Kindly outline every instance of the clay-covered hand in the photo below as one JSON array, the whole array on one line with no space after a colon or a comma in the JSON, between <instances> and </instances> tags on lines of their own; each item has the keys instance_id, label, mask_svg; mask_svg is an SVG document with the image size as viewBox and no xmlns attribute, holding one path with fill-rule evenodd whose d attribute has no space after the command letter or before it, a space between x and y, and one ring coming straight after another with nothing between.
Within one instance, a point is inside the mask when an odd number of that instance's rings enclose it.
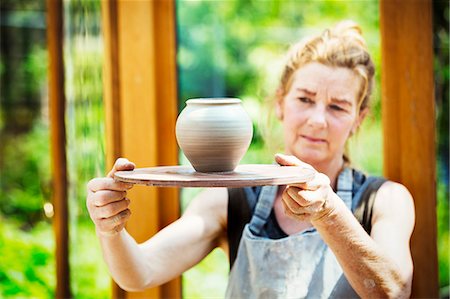
<instances>
[{"instance_id":1,"label":"clay-covered hand","mask_svg":"<svg viewBox=\"0 0 450 299\"><path fill-rule=\"evenodd\" d=\"M282 195L282 200L286 214L296 219L303 221L317 221L332 213L335 208L336 199L339 199L337 195L332 189L330 185L330 179L324 174L316 171L315 177L312 180L305 183L291 184L287 186ZM308 164L303 162L294 156L290 156L281 154L277 154L275 157L276 162L283 166L302 166L313 169L315 169Z\"/></svg>"},{"instance_id":2,"label":"clay-covered hand","mask_svg":"<svg viewBox=\"0 0 450 299\"><path fill-rule=\"evenodd\" d=\"M90 216L96 227L97 233L103 235L114 235L118 233L123 229L131 214L130 210L128 209L130 201L127 197L127 192L133 185L114 180L114 174L116 171L131 170L135 169L135 164L123 158L116 159L116 161L112 169L108 174L107 177L92 179L87 185L87 198L86 203Z\"/></svg>"}]
</instances>

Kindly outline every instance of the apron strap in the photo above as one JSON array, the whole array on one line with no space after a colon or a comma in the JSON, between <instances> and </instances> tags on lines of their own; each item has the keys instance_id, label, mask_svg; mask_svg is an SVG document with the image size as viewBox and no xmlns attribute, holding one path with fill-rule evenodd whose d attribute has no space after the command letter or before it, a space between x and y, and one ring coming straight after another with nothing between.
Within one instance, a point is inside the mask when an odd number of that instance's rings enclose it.
<instances>
[{"instance_id":1,"label":"apron strap","mask_svg":"<svg viewBox=\"0 0 450 299\"><path fill-rule=\"evenodd\" d=\"M351 168L346 168L339 174L337 184L337 194L344 202L347 206L349 208L351 208L352 201L353 181L353 172Z\"/></svg>"},{"instance_id":2,"label":"apron strap","mask_svg":"<svg viewBox=\"0 0 450 299\"><path fill-rule=\"evenodd\" d=\"M249 225L249 229L255 234L259 234L263 227L269 217L273 207L273 204L278 187L276 186L264 186L261 190L254 212Z\"/></svg>"}]
</instances>

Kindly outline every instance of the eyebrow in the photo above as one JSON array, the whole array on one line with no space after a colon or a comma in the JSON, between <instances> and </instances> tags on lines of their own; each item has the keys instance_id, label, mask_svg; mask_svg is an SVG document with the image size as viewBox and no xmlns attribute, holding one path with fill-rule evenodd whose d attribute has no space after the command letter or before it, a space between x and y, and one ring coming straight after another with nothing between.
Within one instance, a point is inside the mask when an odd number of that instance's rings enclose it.
<instances>
[{"instance_id":1,"label":"eyebrow","mask_svg":"<svg viewBox=\"0 0 450 299\"><path fill-rule=\"evenodd\" d=\"M305 88L297 88L298 91L304 92L308 94L315 95L316 95L316 92L314 92Z\"/></svg>"},{"instance_id":2,"label":"eyebrow","mask_svg":"<svg viewBox=\"0 0 450 299\"><path fill-rule=\"evenodd\" d=\"M334 97L330 99L334 102L336 102L343 105L352 106L352 102L349 99L345 98L338 98ZM316 92L314 92L306 88L297 88L297 91L303 92L314 96L316 95Z\"/></svg>"},{"instance_id":3,"label":"eyebrow","mask_svg":"<svg viewBox=\"0 0 450 299\"><path fill-rule=\"evenodd\" d=\"M332 98L330 99L334 102L338 102L338 103L343 105L352 106L352 102L349 100L345 98Z\"/></svg>"}]
</instances>

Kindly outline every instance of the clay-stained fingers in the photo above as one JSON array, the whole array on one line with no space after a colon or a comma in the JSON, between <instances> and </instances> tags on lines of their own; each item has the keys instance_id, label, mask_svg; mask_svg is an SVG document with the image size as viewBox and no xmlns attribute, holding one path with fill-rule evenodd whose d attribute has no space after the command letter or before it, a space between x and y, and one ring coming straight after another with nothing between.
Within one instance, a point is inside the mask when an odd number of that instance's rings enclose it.
<instances>
[{"instance_id":1,"label":"clay-stained fingers","mask_svg":"<svg viewBox=\"0 0 450 299\"><path fill-rule=\"evenodd\" d=\"M127 192L125 191L115 191L105 190L101 190L94 193L89 193L88 196L88 202L89 202L96 207L100 207L119 201L123 199L127 196Z\"/></svg>"},{"instance_id":2,"label":"clay-stained fingers","mask_svg":"<svg viewBox=\"0 0 450 299\"><path fill-rule=\"evenodd\" d=\"M325 174L317 172L312 180L307 182L290 184L289 186L296 187L306 190L310 190L312 191L317 190L322 187L325 186L329 186L330 184L330 179Z\"/></svg>"},{"instance_id":3,"label":"clay-stained fingers","mask_svg":"<svg viewBox=\"0 0 450 299\"><path fill-rule=\"evenodd\" d=\"M284 211L286 215L292 218L294 218L301 221L305 221L309 220L310 216L309 214L305 213L302 212L301 209L296 210L296 212L294 212L290 206L283 200L282 202L284 207Z\"/></svg>"},{"instance_id":4,"label":"clay-stained fingers","mask_svg":"<svg viewBox=\"0 0 450 299\"><path fill-rule=\"evenodd\" d=\"M102 190L122 191L126 191L132 188L133 184L117 181L112 178L95 178L91 180L90 180L87 185L88 191L95 192Z\"/></svg>"},{"instance_id":5,"label":"clay-stained fingers","mask_svg":"<svg viewBox=\"0 0 450 299\"><path fill-rule=\"evenodd\" d=\"M308 190L303 190L296 187L290 186L285 190L282 195L282 200L286 210L286 214L291 216L299 220L309 220L316 217L320 216L324 211L326 205L327 199L327 186L323 186L319 189L314 191Z\"/></svg>"},{"instance_id":6,"label":"clay-stained fingers","mask_svg":"<svg viewBox=\"0 0 450 299\"><path fill-rule=\"evenodd\" d=\"M318 202L323 203L326 199L328 195L328 187L326 186L321 186L319 189L315 190L305 190L290 186L290 187L286 188L286 190L291 197L299 203L299 205L304 206L308 206L314 204Z\"/></svg>"},{"instance_id":7,"label":"clay-stained fingers","mask_svg":"<svg viewBox=\"0 0 450 299\"><path fill-rule=\"evenodd\" d=\"M126 223L129 219L131 215L131 211L127 209L115 215L108 218L104 218L99 220L97 223L97 228L101 233L112 234L118 233L121 229L122 230Z\"/></svg>"},{"instance_id":8,"label":"clay-stained fingers","mask_svg":"<svg viewBox=\"0 0 450 299\"><path fill-rule=\"evenodd\" d=\"M275 156L275 160L279 165L284 166L300 166L306 168L315 170L312 166L300 160L296 157L291 155L287 155L279 153L278 152Z\"/></svg>"},{"instance_id":9,"label":"clay-stained fingers","mask_svg":"<svg viewBox=\"0 0 450 299\"><path fill-rule=\"evenodd\" d=\"M288 190L285 190L282 195L282 200L286 208L294 214L299 214L303 213L302 210L302 206L294 199L292 197L287 191Z\"/></svg>"},{"instance_id":10,"label":"clay-stained fingers","mask_svg":"<svg viewBox=\"0 0 450 299\"><path fill-rule=\"evenodd\" d=\"M118 158L115 162L115 163L113 167L107 176L111 178L115 177L114 176L114 173L118 171L132 170L135 168L135 164L127 159L125 158Z\"/></svg>"},{"instance_id":11,"label":"clay-stained fingers","mask_svg":"<svg viewBox=\"0 0 450 299\"><path fill-rule=\"evenodd\" d=\"M128 208L130 204L130 200L126 198L125 199L115 202L111 203L107 205L95 208L94 217L97 219L105 219L113 217L118 214L128 209Z\"/></svg>"},{"instance_id":12,"label":"clay-stained fingers","mask_svg":"<svg viewBox=\"0 0 450 299\"><path fill-rule=\"evenodd\" d=\"M312 202L307 198L305 198L302 196L300 194L301 191L306 191L297 187L289 186L285 189L284 193L299 205L303 207L312 204ZM309 192L313 192L315 191L311 191Z\"/></svg>"}]
</instances>

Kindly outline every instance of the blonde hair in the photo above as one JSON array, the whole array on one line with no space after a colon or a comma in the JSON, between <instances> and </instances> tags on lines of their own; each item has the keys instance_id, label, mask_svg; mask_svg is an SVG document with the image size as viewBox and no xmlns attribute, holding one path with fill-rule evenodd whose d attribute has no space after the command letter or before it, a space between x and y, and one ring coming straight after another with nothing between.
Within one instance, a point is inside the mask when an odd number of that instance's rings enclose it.
<instances>
[{"instance_id":1,"label":"blonde hair","mask_svg":"<svg viewBox=\"0 0 450 299\"><path fill-rule=\"evenodd\" d=\"M358 104L360 109L368 107L370 97L373 87L373 79L375 71L374 64L367 49L365 41L362 36L362 32L359 26L355 22L347 20L336 24L332 29L327 29L320 35L307 38L292 46L287 55L287 61L283 70L277 94L278 100L286 95L290 88L292 81L293 74L301 67L311 62L318 62L328 66L348 68L352 70L361 78L362 85L359 91L359 100Z\"/></svg>"}]
</instances>

